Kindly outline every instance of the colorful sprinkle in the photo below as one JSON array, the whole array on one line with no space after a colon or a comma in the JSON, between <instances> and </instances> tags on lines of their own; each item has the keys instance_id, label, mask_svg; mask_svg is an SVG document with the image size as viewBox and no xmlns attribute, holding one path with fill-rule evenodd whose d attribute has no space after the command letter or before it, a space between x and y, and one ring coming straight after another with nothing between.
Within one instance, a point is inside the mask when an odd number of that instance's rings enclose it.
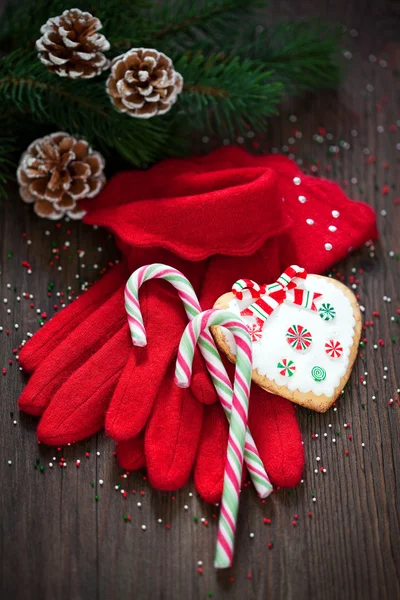
<instances>
[{"instance_id":1,"label":"colorful sprinkle","mask_svg":"<svg viewBox=\"0 0 400 600\"><path fill-rule=\"evenodd\" d=\"M325 351L330 357L331 358L339 358L343 353L343 348L340 343L336 340L331 339L325 343Z\"/></svg>"},{"instance_id":2,"label":"colorful sprinkle","mask_svg":"<svg viewBox=\"0 0 400 600\"><path fill-rule=\"evenodd\" d=\"M311 345L312 341L312 335L306 328L301 325L293 325L287 330L286 337L288 342L293 349L300 351L307 349Z\"/></svg>"},{"instance_id":3,"label":"colorful sprinkle","mask_svg":"<svg viewBox=\"0 0 400 600\"><path fill-rule=\"evenodd\" d=\"M312 377L313 377L315 381L319 382L325 380L326 376L326 372L323 368L318 366L314 366L311 371Z\"/></svg>"},{"instance_id":4,"label":"colorful sprinkle","mask_svg":"<svg viewBox=\"0 0 400 600\"><path fill-rule=\"evenodd\" d=\"M284 376L289 376L289 377L293 376L296 369L296 367L293 361L288 359L284 358L277 364L277 368L280 369L279 373Z\"/></svg>"},{"instance_id":5,"label":"colorful sprinkle","mask_svg":"<svg viewBox=\"0 0 400 600\"><path fill-rule=\"evenodd\" d=\"M323 303L319 309L319 315L323 320L328 321L334 319L336 315L336 312L334 308L331 304L327 303Z\"/></svg>"}]
</instances>

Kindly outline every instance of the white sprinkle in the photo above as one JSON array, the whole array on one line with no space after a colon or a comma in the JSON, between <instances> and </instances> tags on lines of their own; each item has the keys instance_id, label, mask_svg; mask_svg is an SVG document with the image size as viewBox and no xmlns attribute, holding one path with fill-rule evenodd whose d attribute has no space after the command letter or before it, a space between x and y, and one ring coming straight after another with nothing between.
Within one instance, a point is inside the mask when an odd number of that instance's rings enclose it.
<instances>
[{"instance_id":1,"label":"white sprinkle","mask_svg":"<svg viewBox=\"0 0 400 600\"><path fill-rule=\"evenodd\" d=\"M145 531L146 529L146 525L142 525L142 530Z\"/></svg>"},{"instance_id":2,"label":"white sprinkle","mask_svg":"<svg viewBox=\"0 0 400 600\"><path fill-rule=\"evenodd\" d=\"M331 251L333 247L331 243L326 243L325 246L324 246L327 251Z\"/></svg>"},{"instance_id":3,"label":"white sprinkle","mask_svg":"<svg viewBox=\"0 0 400 600\"><path fill-rule=\"evenodd\" d=\"M252 538L254 538L255 535L252 531L250 534L249 532L249 537Z\"/></svg>"},{"instance_id":4,"label":"white sprinkle","mask_svg":"<svg viewBox=\"0 0 400 600\"><path fill-rule=\"evenodd\" d=\"M53 467L53 463L51 462L49 462L49 467L52 468Z\"/></svg>"},{"instance_id":5,"label":"white sprinkle","mask_svg":"<svg viewBox=\"0 0 400 600\"><path fill-rule=\"evenodd\" d=\"M334 437L332 440L333 443L336 443L336 439Z\"/></svg>"},{"instance_id":6,"label":"white sprinkle","mask_svg":"<svg viewBox=\"0 0 400 600\"><path fill-rule=\"evenodd\" d=\"M188 510L188 505L184 505L184 510Z\"/></svg>"},{"instance_id":7,"label":"white sprinkle","mask_svg":"<svg viewBox=\"0 0 400 600\"><path fill-rule=\"evenodd\" d=\"M321 460L319 456L317 456L316 459L318 461L320 461Z\"/></svg>"},{"instance_id":8,"label":"white sprinkle","mask_svg":"<svg viewBox=\"0 0 400 600\"><path fill-rule=\"evenodd\" d=\"M104 482L101 478L99 481L100 486L101 484L102 486Z\"/></svg>"},{"instance_id":9,"label":"white sprinkle","mask_svg":"<svg viewBox=\"0 0 400 600\"><path fill-rule=\"evenodd\" d=\"M197 560L197 565L200 566L204 565L203 564L203 561L199 560L198 562Z\"/></svg>"},{"instance_id":10,"label":"white sprinkle","mask_svg":"<svg viewBox=\"0 0 400 600\"><path fill-rule=\"evenodd\" d=\"M340 215L339 211L335 210L332 211L332 215L334 218L338 218Z\"/></svg>"},{"instance_id":11,"label":"white sprinkle","mask_svg":"<svg viewBox=\"0 0 400 600\"><path fill-rule=\"evenodd\" d=\"M328 227L328 228L330 232L334 232L338 229L334 226L332 225Z\"/></svg>"},{"instance_id":12,"label":"white sprinkle","mask_svg":"<svg viewBox=\"0 0 400 600\"><path fill-rule=\"evenodd\" d=\"M141 502L137 502L138 509L139 507L140 509L142 505Z\"/></svg>"},{"instance_id":13,"label":"white sprinkle","mask_svg":"<svg viewBox=\"0 0 400 600\"><path fill-rule=\"evenodd\" d=\"M306 197L302 195L301 194L298 198L299 202L304 203L306 202Z\"/></svg>"},{"instance_id":14,"label":"white sprinkle","mask_svg":"<svg viewBox=\"0 0 400 600\"><path fill-rule=\"evenodd\" d=\"M298 177L294 177L293 179L293 183L298 186L299 185L301 184L301 179Z\"/></svg>"},{"instance_id":15,"label":"white sprinkle","mask_svg":"<svg viewBox=\"0 0 400 600\"><path fill-rule=\"evenodd\" d=\"M306 223L309 225L313 225L314 224L314 220L309 218L310 219L306 219Z\"/></svg>"},{"instance_id":16,"label":"white sprinkle","mask_svg":"<svg viewBox=\"0 0 400 600\"><path fill-rule=\"evenodd\" d=\"M162 519L160 518L158 519L157 520L158 523L162 523Z\"/></svg>"}]
</instances>

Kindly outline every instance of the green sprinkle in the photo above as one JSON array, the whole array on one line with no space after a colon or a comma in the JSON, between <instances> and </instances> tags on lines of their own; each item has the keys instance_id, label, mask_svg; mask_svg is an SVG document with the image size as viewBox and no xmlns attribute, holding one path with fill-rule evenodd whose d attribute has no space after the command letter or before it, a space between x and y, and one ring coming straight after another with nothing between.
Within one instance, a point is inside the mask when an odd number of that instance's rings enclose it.
<instances>
[{"instance_id":1,"label":"green sprinkle","mask_svg":"<svg viewBox=\"0 0 400 600\"><path fill-rule=\"evenodd\" d=\"M95 486L95 483L93 482L92 481L90 485L93 487Z\"/></svg>"},{"instance_id":2,"label":"green sprinkle","mask_svg":"<svg viewBox=\"0 0 400 600\"><path fill-rule=\"evenodd\" d=\"M43 472L44 472L44 468L45 469L43 465L40 466L40 471Z\"/></svg>"},{"instance_id":3,"label":"green sprinkle","mask_svg":"<svg viewBox=\"0 0 400 600\"><path fill-rule=\"evenodd\" d=\"M94 497L97 502L99 498L99 496L98 495L94 495L96 496Z\"/></svg>"},{"instance_id":4,"label":"green sprinkle","mask_svg":"<svg viewBox=\"0 0 400 600\"><path fill-rule=\"evenodd\" d=\"M198 521L198 517L196 516L193 517L194 522L197 522Z\"/></svg>"}]
</instances>

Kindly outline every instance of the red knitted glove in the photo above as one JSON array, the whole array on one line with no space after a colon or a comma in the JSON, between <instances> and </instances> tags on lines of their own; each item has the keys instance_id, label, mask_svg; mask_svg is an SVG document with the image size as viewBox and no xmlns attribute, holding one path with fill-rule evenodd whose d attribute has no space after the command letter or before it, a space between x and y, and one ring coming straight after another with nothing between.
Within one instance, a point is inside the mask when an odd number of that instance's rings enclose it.
<instances>
[{"instance_id":1,"label":"red knitted glove","mask_svg":"<svg viewBox=\"0 0 400 600\"><path fill-rule=\"evenodd\" d=\"M86 437L102 427L107 409L106 431L116 439L121 441L141 432L150 414L149 434L162 443L162 462L154 460L154 467L149 466L150 479L155 486L167 489L178 487L186 481L194 459L202 423L202 408L190 391L177 389L172 382L172 369L167 369L186 322L180 303L172 289L162 294L163 302L159 291L144 302L144 314L149 316L148 332L149 346L145 349L132 349L122 299L122 283L111 273L106 278L116 290L113 294L106 285L97 285L89 292L90 300L85 295L39 332L21 353L21 365L31 368L40 364L20 399L20 407L36 416L44 413L38 429L38 437L49 444L61 444ZM187 272L189 265L165 251L139 253L136 249L134 269L148 260L167 262ZM196 369L192 388L198 399L213 401L215 396L204 370ZM235 197L231 213L237 216L237 224L243 221L246 196ZM205 267L205 261L190 265L190 278L195 287ZM175 214L169 217L173 226L188 210L178 197ZM274 195L274 177L263 170L263 188ZM212 202L207 209L213 223L212 209L221 211L219 202ZM139 435L137 442L137 466L143 462ZM157 423L169 423L162 436L157 429ZM100 300L104 291L110 298L102 305ZM164 286L168 284L152 282L145 287ZM257 237L265 238L269 232L266 227ZM223 248L223 241L217 238L217 250ZM198 211L194 211L192 229ZM279 219L272 219L271 223L279 224ZM210 243L206 251L214 252ZM85 312L80 310L80 303L84 304ZM88 318L83 321L83 314L88 314ZM139 240L138 246L147 244ZM170 330L164 339L165 329ZM252 192L250 200L257 197ZM198 243L205 243L199 236ZM124 272L122 281L128 276Z\"/></svg>"},{"instance_id":2,"label":"red knitted glove","mask_svg":"<svg viewBox=\"0 0 400 600\"><path fill-rule=\"evenodd\" d=\"M266 245L250 259L228 258L213 259L203 291L201 304L204 309L210 307L218 296L231 288L232 283L239 277L251 278L262 283L277 278L287 265L296 262L304 266L311 272L320 272L328 268L332 263L346 255L351 245L357 246L376 234L374 214L369 207L349 201L337 186L328 182L301 175L295 163L283 157L253 157L238 149L224 149L197 161L196 166L190 176L183 160L179 165L172 160L170 167L178 170L170 175L181 184L185 179L185 187L194 192L196 179L201 190L205 183L206 178L203 170L209 177L208 185L211 189L212 174L215 169L229 172L231 178L236 170L244 173L250 167L252 176L256 175L254 163L263 169L267 166L274 168L279 178L279 196L294 224L293 229ZM303 455L300 436L296 421L294 405L253 386L251 397L249 419L259 451L270 477L275 484L291 486L298 483L303 465ZM222 490L223 472L228 430L225 418L219 406L205 407L205 420L195 468L195 480L197 488L205 499L213 502L218 500ZM162 445L156 435L151 436L151 422L146 432L145 454L149 463L162 464ZM118 445L118 454L121 464L128 469L134 469L138 440ZM156 432L162 430L163 422L159 422ZM139 445L143 452L143 437ZM120 231L117 222L114 231ZM264 195L265 201L271 200Z\"/></svg>"}]
</instances>

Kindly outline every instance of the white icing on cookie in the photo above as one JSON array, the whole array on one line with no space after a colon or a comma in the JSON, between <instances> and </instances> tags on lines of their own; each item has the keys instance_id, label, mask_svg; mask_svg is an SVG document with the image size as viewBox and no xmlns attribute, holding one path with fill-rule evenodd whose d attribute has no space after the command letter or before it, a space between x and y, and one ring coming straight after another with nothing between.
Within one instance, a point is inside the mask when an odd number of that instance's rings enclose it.
<instances>
[{"instance_id":1,"label":"white icing on cookie","mask_svg":"<svg viewBox=\"0 0 400 600\"><path fill-rule=\"evenodd\" d=\"M291 391L310 392L319 395L333 396L335 390L348 367L350 351L352 346L356 323L350 301L340 289L326 279L309 275L305 281L296 281L298 287L314 292L320 292L323 296L315 301L318 309L323 304L329 304L334 308L335 318L328 320L322 319L317 312L285 302L275 309L263 326L262 335L253 341L253 368L280 386L284 386ZM312 344L306 349L299 352L287 342L286 331L294 325L302 325L312 334ZM325 344L331 340L338 341L343 351L339 357L332 357L325 351ZM281 370L277 365L283 359L292 360L296 367L292 376L279 374ZM252 301L239 301L235 298L230 301L228 309L238 315ZM316 381L311 374L315 366L326 372L326 377L321 381ZM223 328L224 336L233 354L235 346L231 332ZM255 321L253 316L241 316L245 323L254 329Z\"/></svg>"}]
</instances>

